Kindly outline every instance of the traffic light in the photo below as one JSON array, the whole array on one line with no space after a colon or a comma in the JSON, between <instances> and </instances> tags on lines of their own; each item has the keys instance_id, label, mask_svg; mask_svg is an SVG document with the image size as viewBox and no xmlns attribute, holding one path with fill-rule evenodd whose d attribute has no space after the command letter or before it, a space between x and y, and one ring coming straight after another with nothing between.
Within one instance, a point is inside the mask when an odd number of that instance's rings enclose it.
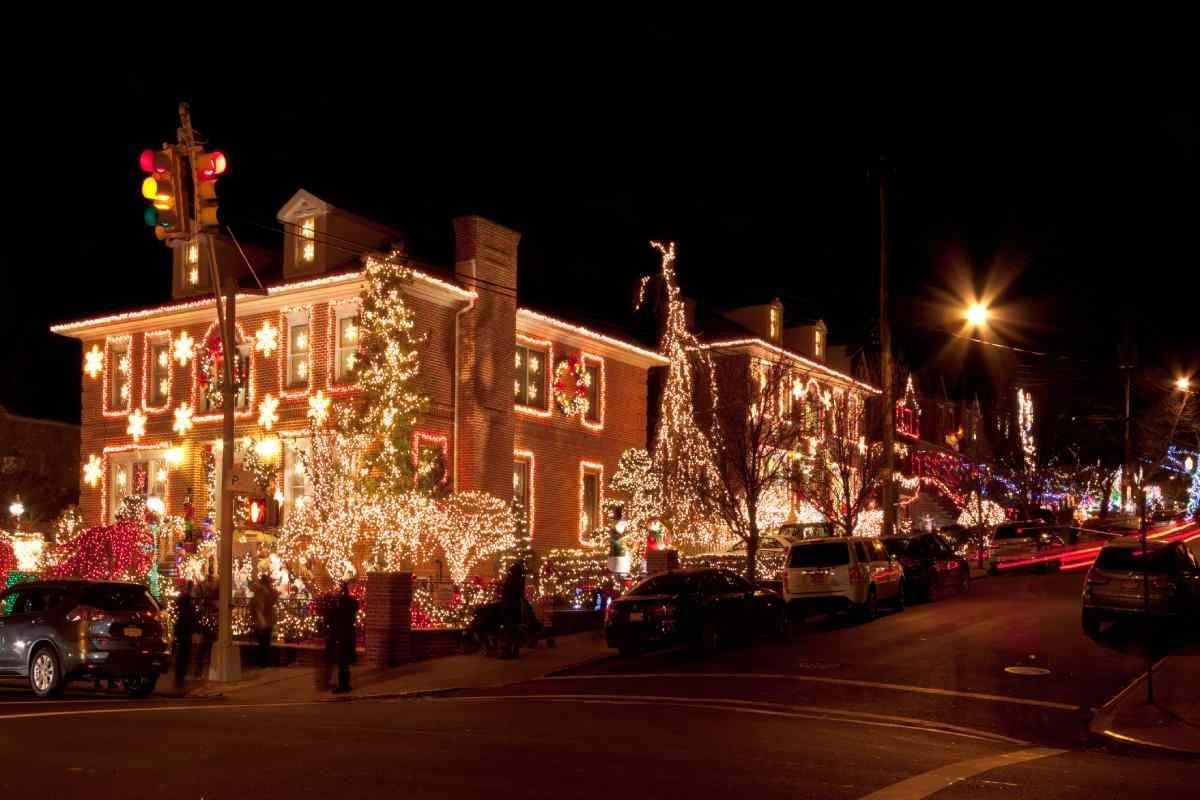
<instances>
[{"instance_id":1,"label":"traffic light","mask_svg":"<svg viewBox=\"0 0 1200 800\"><path fill-rule=\"evenodd\" d=\"M245 515L242 527L249 530L273 529L279 527L279 505L277 501L264 495L250 495L240 499L245 503L244 509Z\"/></svg>"},{"instance_id":2,"label":"traffic light","mask_svg":"<svg viewBox=\"0 0 1200 800\"><path fill-rule=\"evenodd\" d=\"M171 147L160 151L146 150L140 155L139 164L144 172L148 173L141 185L142 196L152 204L144 213L144 220L148 226L153 227L157 238L163 240L173 234L182 233L181 216L185 210L181 206L179 189L177 161Z\"/></svg>"},{"instance_id":3,"label":"traffic light","mask_svg":"<svg viewBox=\"0 0 1200 800\"><path fill-rule=\"evenodd\" d=\"M195 212L198 231L210 231L219 227L218 204L216 194L216 181L226 171L227 163L225 155L219 151L208 153L197 151L192 157L193 182L195 193Z\"/></svg>"}]
</instances>

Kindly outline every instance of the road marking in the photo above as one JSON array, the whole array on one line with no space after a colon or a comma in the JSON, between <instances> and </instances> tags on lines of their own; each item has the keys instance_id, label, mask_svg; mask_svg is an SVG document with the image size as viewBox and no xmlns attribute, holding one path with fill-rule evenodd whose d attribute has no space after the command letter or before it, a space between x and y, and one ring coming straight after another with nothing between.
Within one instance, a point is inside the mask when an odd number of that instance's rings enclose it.
<instances>
[{"instance_id":1,"label":"road marking","mask_svg":"<svg viewBox=\"0 0 1200 800\"><path fill-rule=\"evenodd\" d=\"M958 697L1004 703L1050 708L1068 711L1080 711L1080 706L1056 702L984 693L968 692L937 688L826 677L785 674L761 673L624 673L607 675L553 676L534 679L538 681L595 680L643 680L651 678L666 678L755 679L782 680L883 689L930 695Z\"/></svg>"},{"instance_id":2,"label":"road marking","mask_svg":"<svg viewBox=\"0 0 1200 800\"><path fill-rule=\"evenodd\" d=\"M916 800L927 797L967 778L998 768L1062 754L1066 750L1047 748L1031 748L1023 750L957 762L922 773L864 796L861 800Z\"/></svg>"},{"instance_id":3,"label":"road marking","mask_svg":"<svg viewBox=\"0 0 1200 800\"><path fill-rule=\"evenodd\" d=\"M215 710L232 710L252 708L278 708L320 704L323 701L297 701L293 702L231 704L199 703L190 705L170 706L146 706L97 709L86 709L8 714L0 714L0 721L20 719L117 714L182 711Z\"/></svg>"},{"instance_id":4,"label":"road marking","mask_svg":"<svg viewBox=\"0 0 1200 800\"><path fill-rule=\"evenodd\" d=\"M553 694L520 694L516 695L491 695L472 697L439 698L436 702L457 702L522 701L574 702L584 704L615 705L668 705L677 707L727 711L754 715L809 719L830 722L846 722L876 727L897 728L1005 744L1028 745L1027 741L978 729L909 717L876 714L839 709L746 701L734 698L705 698L701 700L671 696L637 695Z\"/></svg>"}]
</instances>

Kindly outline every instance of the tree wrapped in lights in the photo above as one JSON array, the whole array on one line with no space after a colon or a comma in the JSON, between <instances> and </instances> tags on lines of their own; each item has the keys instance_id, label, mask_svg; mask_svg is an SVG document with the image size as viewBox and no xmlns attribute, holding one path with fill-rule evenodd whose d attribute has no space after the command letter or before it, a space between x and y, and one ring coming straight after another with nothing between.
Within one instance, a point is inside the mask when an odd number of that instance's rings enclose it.
<instances>
[{"instance_id":1,"label":"tree wrapped in lights","mask_svg":"<svg viewBox=\"0 0 1200 800\"><path fill-rule=\"evenodd\" d=\"M467 579L472 567L487 559L501 554L515 547L517 541L514 533L516 526L509 503L485 492L466 491L451 494L437 502L435 512L429 522L428 528L444 557L453 582L462 585Z\"/></svg>"},{"instance_id":2,"label":"tree wrapped in lights","mask_svg":"<svg viewBox=\"0 0 1200 800\"><path fill-rule=\"evenodd\" d=\"M85 526L82 514L75 505L70 505L59 514L54 523L55 545L62 544L67 542L83 530Z\"/></svg>"},{"instance_id":3,"label":"tree wrapped in lights","mask_svg":"<svg viewBox=\"0 0 1200 800\"><path fill-rule=\"evenodd\" d=\"M435 518L436 508L434 501L428 496L419 492L410 490L381 502L377 502L368 507L366 514L368 528L373 531L372 558L376 567L388 571L405 571L426 560L432 548L429 534L431 523Z\"/></svg>"},{"instance_id":4,"label":"tree wrapped in lights","mask_svg":"<svg viewBox=\"0 0 1200 800\"><path fill-rule=\"evenodd\" d=\"M6 587L9 574L16 568L17 562L16 556L11 542L7 535L0 533L0 587Z\"/></svg>"},{"instance_id":5,"label":"tree wrapped in lights","mask_svg":"<svg viewBox=\"0 0 1200 800\"><path fill-rule=\"evenodd\" d=\"M1005 522L1006 516L1003 509L998 503L982 497L980 493L973 491L968 496L962 511L958 518L957 523L971 532L971 541L976 545L980 567L984 564L984 551L988 543L988 529Z\"/></svg>"},{"instance_id":6,"label":"tree wrapped in lights","mask_svg":"<svg viewBox=\"0 0 1200 800\"><path fill-rule=\"evenodd\" d=\"M1188 515L1200 523L1200 465L1197 465L1194 470L1189 491Z\"/></svg>"},{"instance_id":7,"label":"tree wrapped in lights","mask_svg":"<svg viewBox=\"0 0 1200 800\"><path fill-rule=\"evenodd\" d=\"M45 578L76 577L91 580L110 580L143 581L153 562L154 543L146 526L131 519L123 519L112 525L87 528L64 545L54 549L54 564L45 567Z\"/></svg>"},{"instance_id":8,"label":"tree wrapped in lights","mask_svg":"<svg viewBox=\"0 0 1200 800\"><path fill-rule=\"evenodd\" d=\"M619 458L617 467L609 482L609 491L605 500L606 510L613 518L618 518L625 523L624 538L628 544L634 562L639 563L643 559L652 524L661 516L659 479L649 452L639 448L631 448L624 451Z\"/></svg>"},{"instance_id":9,"label":"tree wrapped in lights","mask_svg":"<svg viewBox=\"0 0 1200 800\"><path fill-rule=\"evenodd\" d=\"M699 423L695 406L698 381L707 377L708 399L715 406L717 400L711 362L687 326L686 311L677 281L675 269L676 252L674 243L651 242L652 246L662 254L660 278L665 307L665 323L659 350L669 361L659 412L652 461L660 482L662 515L677 542L712 546L720 536L713 518L713 500L723 489L716 465L718 454Z\"/></svg>"},{"instance_id":10,"label":"tree wrapped in lights","mask_svg":"<svg viewBox=\"0 0 1200 800\"><path fill-rule=\"evenodd\" d=\"M277 548L283 557L296 560L303 566L312 562L324 569L328 577L335 580L345 577L347 573L361 570L364 556L371 547L366 535L370 524L378 521L377 510L372 508L359 486L359 454L364 438L345 434L335 426L313 429L310 450L301 453L303 468L308 477L310 492L294 506L281 527Z\"/></svg>"},{"instance_id":11,"label":"tree wrapped in lights","mask_svg":"<svg viewBox=\"0 0 1200 800\"><path fill-rule=\"evenodd\" d=\"M404 292L413 277L401 251L395 250L385 257L367 257L364 271L366 280L356 334L358 345L353 369L359 390L358 412L343 419L348 434L365 439L361 477L369 493L378 496L397 495L413 487L413 468L410 451L413 426L419 413L427 406L427 398L414 387L419 368L419 347L425 338L416 332L416 316L404 299Z\"/></svg>"}]
</instances>

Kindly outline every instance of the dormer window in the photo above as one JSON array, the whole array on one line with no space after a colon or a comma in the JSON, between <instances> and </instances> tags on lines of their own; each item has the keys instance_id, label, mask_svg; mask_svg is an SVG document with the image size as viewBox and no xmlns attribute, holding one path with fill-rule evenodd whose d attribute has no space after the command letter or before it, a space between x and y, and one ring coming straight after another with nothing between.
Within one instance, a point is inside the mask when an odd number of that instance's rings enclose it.
<instances>
[{"instance_id":1,"label":"dormer window","mask_svg":"<svg viewBox=\"0 0 1200 800\"><path fill-rule=\"evenodd\" d=\"M781 317L780 309L775 306L769 307L769 338L773 341L779 340Z\"/></svg>"},{"instance_id":2,"label":"dormer window","mask_svg":"<svg viewBox=\"0 0 1200 800\"><path fill-rule=\"evenodd\" d=\"M198 242L193 241L187 244L185 254L185 266L188 286L195 287L200 286L200 270L199 266L200 258L200 247Z\"/></svg>"},{"instance_id":3,"label":"dormer window","mask_svg":"<svg viewBox=\"0 0 1200 800\"><path fill-rule=\"evenodd\" d=\"M315 258L315 216L310 216L301 219L299 222L299 237L298 258L303 263L310 264L314 262Z\"/></svg>"},{"instance_id":4,"label":"dormer window","mask_svg":"<svg viewBox=\"0 0 1200 800\"><path fill-rule=\"evenodd\" d=\"M814 331L814 356L818 359L822 357L822 350L823 344L822 333L819 329Z\"/></svg>"}]
</instances>

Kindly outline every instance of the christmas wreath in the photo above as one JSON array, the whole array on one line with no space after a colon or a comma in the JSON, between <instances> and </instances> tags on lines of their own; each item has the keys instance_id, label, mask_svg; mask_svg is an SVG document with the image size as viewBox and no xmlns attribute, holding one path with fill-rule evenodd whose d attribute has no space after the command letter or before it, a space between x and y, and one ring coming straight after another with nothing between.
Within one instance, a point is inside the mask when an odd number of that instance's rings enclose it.
<instances>
[{"instance_id":1,"label":"christmas wreath","mask_svg":"<svg viewBox=\"0 0 1200 800\"><path fill-rule=\"evenodd\" d=\"M580 359L573 356L558 362L555 371L553 387L553 395L556 403L563 414L569 417L586 415L589 408L589 399L590 377Z\"/></svg>"},{"instance_id":2,"label":"christmas wreath","mask_svg":"<svg viewBox=\"0 0 1200 800\"><path fill-rule=\"evenodd\" d=\"M224 369L224 358L221 337L214 333L198 350L197 359L198 379L210 404L214 407L219 407L222 402L222 396ZM233 390L235 394L245 386L248 365L240 353L235 351L233 365Z\"/></svg>"}]
</instances>

